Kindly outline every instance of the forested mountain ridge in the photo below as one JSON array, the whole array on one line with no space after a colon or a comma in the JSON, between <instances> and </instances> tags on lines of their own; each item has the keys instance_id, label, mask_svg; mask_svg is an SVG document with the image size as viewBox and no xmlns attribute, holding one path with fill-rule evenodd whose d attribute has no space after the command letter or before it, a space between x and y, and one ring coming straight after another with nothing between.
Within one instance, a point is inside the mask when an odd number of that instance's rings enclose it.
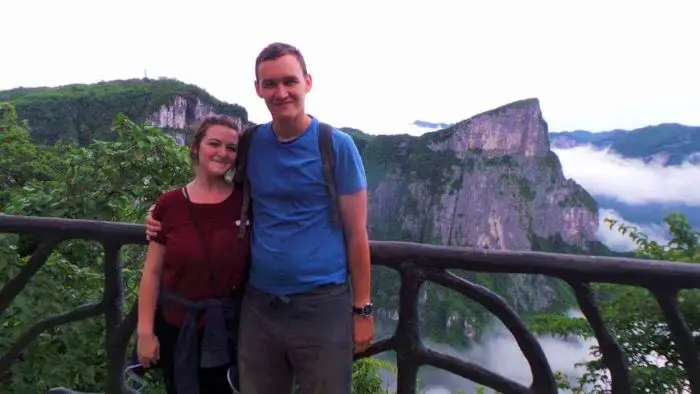
<instances>
[{"instance_id":1,"label":"forested mountain ridge","mask_svg":"<svg viewBox=\"0 0 700 394\"><path fill-rule=\"evenodd\" d=\"M631 130L616 130L600 132L591 132L581 130L551 133L550 137L553 147L560 149L565 149L585 145L590 145L596 148L603 149L607 148L623 157L641 159L646 162L657 161L664 165L681 165L684 161L696 164L700 163L700 126L690 126L674 123L657 124Z\"/></svg>"},{"instance_id":2,"label":"forested mountain ridge","mask_svg":"<svg viewBox=\"0 0 700 394\"><path fill-rule=\"evenodd\" d=\"M17 88L0 92L0 102L5 101L14 105L19 118L27 120L33 141L40 143L54 143L58 141L76 141L83 145L95 140L113 140L116 136L111 131L112 122L119 112L136 122L156 126L178 134L195 120L211 113L227 114L239 118L244 125L248 122L248 114L243 106L222 102L199 87L172 79L160 79L135 79L108 81L91 84L75 84L53 87Z\"/></svg>"}]
</instances>

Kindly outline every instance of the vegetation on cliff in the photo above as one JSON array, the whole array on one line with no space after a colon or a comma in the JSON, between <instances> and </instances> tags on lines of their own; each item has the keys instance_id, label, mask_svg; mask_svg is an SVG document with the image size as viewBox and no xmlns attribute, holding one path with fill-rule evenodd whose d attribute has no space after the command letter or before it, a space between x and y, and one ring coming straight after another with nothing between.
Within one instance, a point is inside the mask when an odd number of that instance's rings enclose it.
<instances>
[{"instance_id":1,"label":"vegetation on cliff","mask_svg":"<svg viewBox=\"0 0 700 394\"><path fill-rule=\"evenodd\" d=\"M0 102L6 101L14 105L20 118L27 120L33 142L54 143L58 141L76 141L84 145L96 140L114 140L116 136L111 131L112 120L120 113L137 122L143 122L162 106L171 104L178 96L190 100L199 100L212 106L213 112L240 117L244 123L248 121L247 111L242 106L222 102L197 86L188 84L172 79L161 78L156 80L150 79L138 79L111 81L89 84L75 84L56 87L18 88L10 90L0 91Z\"/></svg>"}]
</instances>

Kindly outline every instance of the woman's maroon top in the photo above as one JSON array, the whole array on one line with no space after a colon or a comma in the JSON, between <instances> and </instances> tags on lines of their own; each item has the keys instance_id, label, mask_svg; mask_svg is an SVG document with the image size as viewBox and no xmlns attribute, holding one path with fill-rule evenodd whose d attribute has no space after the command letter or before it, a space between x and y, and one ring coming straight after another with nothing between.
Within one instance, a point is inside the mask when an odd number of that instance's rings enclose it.
<instances>
[{"instance_id":1,"label":"woman's maroon top","mask_svg":"<svg viewBox=\"0 0 700 394\"><path fill-rule=\"evenodd\" d=\"M163 194L158 198L152 217L161 222L161 229L154 241L166 246L161 277L161 286L178 295L195 301L211 298L219 298L229 295L234 288L242 284L249 261L250 245L250 231L246 232L246 236L240 239L238 233L242 199L242 191L238 188L225 200L219 203L192 203L191 207L202 233L202 237L198 236L197 228L191 218L190 209L181 187ZM184 308L169 302L163 305L164 318L171 324L181 326L187 312ZM212 261L206 261L204 252L200 243L203 238ZM203 268L201 264L207 264L212 273L211 278Z\"/></svg>"}]
</instances>

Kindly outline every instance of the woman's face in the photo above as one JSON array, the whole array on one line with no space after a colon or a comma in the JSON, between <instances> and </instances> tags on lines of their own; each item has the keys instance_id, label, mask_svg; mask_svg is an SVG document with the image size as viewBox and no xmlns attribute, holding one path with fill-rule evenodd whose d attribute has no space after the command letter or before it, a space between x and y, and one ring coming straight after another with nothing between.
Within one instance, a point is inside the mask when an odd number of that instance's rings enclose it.
<instances>
[{"instance_id":1,"label":"woman's face","mask_svg":"<svg viewBox=\"0 0 700 394\"><path fill-rule=\"evenodd\" d=\"M225 126L219 125L213 125L208 128L199 145L197 166L203 175L214 176L221 176L225 175L227 171L233 167L237 155L239 135L235 130Z\"/></svg>"}]
</instances>

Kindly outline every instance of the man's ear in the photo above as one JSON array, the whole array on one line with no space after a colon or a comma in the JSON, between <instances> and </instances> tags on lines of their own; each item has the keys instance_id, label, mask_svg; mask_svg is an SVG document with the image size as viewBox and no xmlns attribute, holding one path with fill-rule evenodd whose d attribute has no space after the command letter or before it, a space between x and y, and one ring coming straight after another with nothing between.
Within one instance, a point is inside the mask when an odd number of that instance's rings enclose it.
<instances>
[{"instance_id":1,"label":"man's ear","mask_svg":"<svg viewBox=\"0 0 700 394\"><path fill-rule=\"evenodd\" d=\"M259 98L263 98L259 85L257 78L254 82L254 85L256 93Z\"/></svg>"},{"instance_id":2,"label":"man's ear","mask_svg":"<svg viewBox=\"0 0 700 394\"><path fill-rule=\"evenodd\" d=\"M311 74L307 74L305 77L306 87L306 93L307 93L311 90L313 82L313 80Z\"/></svg>"}]
</instances>

